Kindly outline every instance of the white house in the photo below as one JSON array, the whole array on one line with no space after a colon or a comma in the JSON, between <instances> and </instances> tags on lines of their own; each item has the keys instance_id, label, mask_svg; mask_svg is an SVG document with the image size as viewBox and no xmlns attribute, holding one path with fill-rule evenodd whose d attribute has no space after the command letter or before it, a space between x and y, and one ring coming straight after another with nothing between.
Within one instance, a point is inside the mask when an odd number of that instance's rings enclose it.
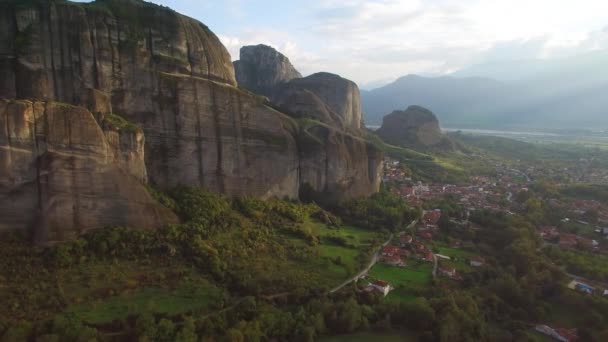
<instances>
[{"instance_id":1,"label":"white house","mask_svg":"<svg viewBox=\"0 0 608 342\"><path fill-rule=\"evenodd\" d=\"M385 296L392 290L391 286L387 282L380 280L378 280L376 281L370 285L371 287L380 292Z\"/></svg>"}]
</instances>

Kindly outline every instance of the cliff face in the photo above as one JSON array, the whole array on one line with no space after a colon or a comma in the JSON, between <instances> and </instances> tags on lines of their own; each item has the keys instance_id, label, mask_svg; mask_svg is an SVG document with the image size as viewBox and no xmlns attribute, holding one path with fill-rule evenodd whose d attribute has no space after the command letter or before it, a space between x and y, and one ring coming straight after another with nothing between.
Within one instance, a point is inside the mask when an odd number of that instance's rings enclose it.
<instances>
[{"instance_id":1,"label":"cliff face","mask_svg":"<svg viewBox=\"0 0 608 342\"><path fill-rule=\"evenodd\" d=\"M360 130L362 117L360 103L360 93L357 85L353 82L336 75L328 73L317 73L304 78L295 79L278 87L272 99L278 106L298 115L313 117L321 121L342 129L356 132Z\"/></svg>"},{"instance_id":2,"label":"cliff face","mask_svg":"<svg viewBox=\"0 0 608 342\"><path fill-rule=\"evenodd\" d=\"M236 78L239 85L253 92L267 97L280 108L296 116L313 118L343 130L358 132L361 128L362 117L360 99L360 92L357 85L353 82L336 75L328 73L317 73L304 78L291 64L288 58L271 47L263 45L241 47L240 60L235 62Z\"/></svg>"},{"instance_id":3,"label":"cliff face","mask_svg":"<svg viewBox=\"0 0 608 342\"><path fill-rule=\"evenodd\" d=\"M445 137L441 131L437 117L429 110L419 106L410 106L404 111L395 111L384 117L382 126L375 132L379 137L386 142L395 145L407 146L408 147L453 149L452 143Z\"/></svg>"},{"instance_id":4,"label":"cliff face","mask_svg":"<svg viewBox=\"0 0 608 342\"><path fill-rule=\"evenodd\" d=\"M379 175L349 168L369 167L371 158L352 154L363 151L365 143L356 139L349 143L348 134L336 129L322 139L318 155L301 155L306 148L300 144L300 128L296 120L267 106L264 98L238 89L230 56L217 37L203 24L163 7L136 0L98 0L89 4L56 1L33 0L25 4L17 0L0 1L0 92L0 99L33 99L37 106L54 101L87 108L95 119L87 120L88 134L79 137L81 146L93 146L89 155L56 153L57 147L40 153L38 140L31 137L27 146L14 148L6 132L8 151L0 159L5 166L1 180L4 184L0 205L8 216L1 215L0 223L4 229L34 227L40 240L68 237L79 231L114 224L153 227L160 223L158 209L141 189L144 182L166 189L178 185L198 186L231 195L250 195L260 197L297 197L301 183L312 181L310 169L321 170L324 180L315 182L315 188L341 191L335 195L342 198L366 195L378 189L376 179ZM358 95L336 104L332 102L331 89L327 88L324 93L314 93L335 111L352 112L353 122L359 122ZM37 219L25 220L8 215L14 207L25 208L40 206ZM297 71L278 58L284 70L270 77L273 82L298 76ZM57 126L43 134L71 141L71 132ZM31 170L40 170L53 176L37 185ZM124 126L115 113L138 125L143 131ZM53 223L64 217L75 218L61 230ZM62 122L72 122L71 110L52 117L68 116ZM19 157L20 163L13 161L22 149L27 157ZM39 168L34 162L45 162ZM33 109L25 112L41 113Z\"/></svg>"},{"instance_id":5,"label":"cliff face","mask_svg":"<svg viewBox=\"0 0 608 342\"><path fill-rule=\"evenodd\" d=\"M9 42L0 53L5 56L0 65L0 74L4 76L0 88L0 96L8 98L45 98L87 107L95 113L114 111L141 125L145 131L147 176L152 184L165 188L180 184L200 186L230 194L249 194L259 196L297 196L297 151L294 138L283 115L266 107L256 96L246 94L233 87L236 83L230 56L214 34L203 24L162 7L137 1L99 0L91 4L60 3L35 6L4 5L0 21L0 36Z\"/></svg>"},{"instance_id":6,"label":"cliff face","mask_svg":"<svg viewBox=\"0 0 608 342\"><path fill-rule=\"evenodd\" d=\"M301 184L308 184L311 189L337 200L364 196L377 192L380 186L383 155L376 147L361 138L322 124L317 124L304 129L300 136L300 158L301 162L300 169Z\"/></svg>"},{"instance_id":7,"label":"cliff face","mask_svg":"<svg viewBox=\"0 0 608 342\"><path fill-rule=\"evenodd\" d=\"M0 100L0 186L0 230L30 230L36 241L42 243L72 238L87 230L114 225L128 225L132 227L150 228L177 221L171 212L156 203L141 184L135 180L137 170L122 162L91 113L85 109L57 103Z\"/></svg>"},{"instance_id":8,"label":"cliff face","mask_svg":"<svg viewBox=\"0 0 608 342\"><path fill-rule=\"evenodd\" d=\"M265 45L258 45L254 46L245 46L240 49L240 60L234 62L234 66L237 80L239 85L255 93L263 95L268 97L272 97L274 91L277 86L296 78L301 78L302 76L293 66L287 57L277 51L273 48Z\"/></svg>"}]
</instances>

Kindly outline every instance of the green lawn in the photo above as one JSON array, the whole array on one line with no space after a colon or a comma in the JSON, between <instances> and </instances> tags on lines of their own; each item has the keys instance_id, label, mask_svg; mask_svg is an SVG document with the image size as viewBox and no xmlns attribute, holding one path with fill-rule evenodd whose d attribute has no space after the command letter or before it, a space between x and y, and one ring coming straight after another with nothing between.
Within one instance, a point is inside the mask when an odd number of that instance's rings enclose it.
<instances>
[{"instance_id":1,"label":"green lawn","mask_svg":"<svg viewBox=\"0 0 608 342\"><path fill-rule=\"evenodd\" d=\"M216 287L197 271L182 264L165 263L160 261L152 263L124 262L119 263L103 262L68 269L57 273L58 285L63 289L65 301L69 304L64 313L76 315L85 321L91 323L103 323L146 312L174 315L187 312L198 311L205 312L208 307L218 305L219 300L223 297L223 291Z\"/></svg>"},{"instance_id":2,"label":"green lawn","mask_svg":"<svg viewBox=\"0 0 608 342\"><path fill-rule=\"evenodd\" d=\"M72 314L89 323L104 323L134 315L145 313L156 313L172 315L196 311L203 311L212 304L216 304L221 296L221 290L210 284L205 285L198 283L171 290L160 288L146 288L106 298L83 304L70 306L66 311L67 314Z\"/></svg>"},{"instance_id":3,"label":"green lawn","mask_svg":"<svg viewBox=\"0 0 608 342\"><path fill-rule=\"evenodd\" d=\"M382 264L378 264L373 267L369 274L370 277L386 281L390 283L394 287L401 285L406 287L413 286L425 285L430 282L432 275L432 269L433 265L429 263L420 263L416 261L410 260L407 267L398 267Z\"/></svg>"},{"instance_id":4,"label":"green lawn","mask_svg":"<svg viewBox=\"0 0 608 342\"><path fill-rule=\"evenodd\" d=\"M412 289L404 288L397 288L392 291L387 295L386 299L391 302L408 303L412 303L417 299L421 297L418 293L421 291L413 291Z\"/></svg>"},{"instance_id":5,"label":"green lawn","mask_svg":"<svg viewBox=\"0 0 608 342\"><path fill-rule=\"evenodd\" d=\"M416 261L409 261L408 266L403 268L380 264L375 265L369 273L370 278L387 281L395 289L390 292L386 298L387 301L396 302L410 302L421 296L430 284L432 277L432 269L433 265L429 263L420 263Z\"/></svg>"},{"instance_id":6,"label":"green lawn","mask_svg":"<svg viewBox=\"0 0 608 342\"><path fill-rule=\"evenodd\" d=\"M308 220L301 224L303 229L321 237L321 239L333 236L338 236L344 238L349 244L357 247L366 246L375 241L383 241L384 239L379 233L351 226L342 226L338 228L330 227L324 224L310 220Z\"/></svg>"},{"instance_id":7,"label":"green lawn","mask_svg":"<svg viewBox=\"0 0 608 342\"><path fill-rule=\"evenodd\" d=\"M383 236L375 232L350 226L341 226L340 228L328 227L327 225L311 220L306 220L302 225L303 229L319 237L320 242L317 246L308 246L314 250L315 250L320 259L316 262L308 261L299 265L292 265L301 270L308 272L308 277L302 280L302 284L310 284L314 282L319 286L334 287L359 271L367 261L367 257L363 258L362 255L367 255L366 251L370 249L373 243L377 244L383 240ZM297 247L307 246L307 242L296 236L290 236L286 238ZM331 241L330 236L335 236L344 238L347 246L339 245Z\"/></svg>"},{"instance_id":8,"label":"green lawn","mask_svg":"<svg viewBox=\"0 0 608 342\"><path fill-rule=\"evenodd\" d=\"M444 244L439 242L435 242L431 244L431 249L439 251L438 255L439 254L447 256L451 258L451 260L446 260L439 257L440 266L447 268L455 268L459 272L463 273L472 272L475 268L469 265L469 260L472 258L478 256L478 255L468 250L459 248L451 248Z\"/></svg>"},{"instance_id":9,"label":"green lawn","mask_svg":"<svg viewBox=\"0 0 608 342\"><path fill-rule=\"evenodd\" d=\"M460 248L451 248L441 243L433 242L430 247L438 250L440 254L448 256L452 258L465 259L469 259L473 257L478 256L474 253Z\"/></svg>"}]
</instances>

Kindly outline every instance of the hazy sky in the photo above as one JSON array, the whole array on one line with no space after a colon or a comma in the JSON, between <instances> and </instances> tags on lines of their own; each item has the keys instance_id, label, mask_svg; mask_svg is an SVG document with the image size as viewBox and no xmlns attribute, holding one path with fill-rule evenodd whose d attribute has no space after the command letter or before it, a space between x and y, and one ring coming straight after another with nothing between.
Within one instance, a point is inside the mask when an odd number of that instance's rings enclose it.
<instances>
[{"instance_id":1,"label":"hazy sky","mask_svg":"<svg viewBox=\"0 0 608 342\"><path fill-rule=\"evenodd\" d=\"M508 59L552 58L599 49L608 49L608 0L379 0L375 1L353 0L222 0L212 1L190 0L153 0L204 22L220 37L234 59L238 59L239 48L243 45L263 43L273 46L288 56L296 67L304 74L320 71L330 71L351 79L363 85L392 79L409 73L426 74L446 74L471 64Z\"/></svg>"}]
</instances>

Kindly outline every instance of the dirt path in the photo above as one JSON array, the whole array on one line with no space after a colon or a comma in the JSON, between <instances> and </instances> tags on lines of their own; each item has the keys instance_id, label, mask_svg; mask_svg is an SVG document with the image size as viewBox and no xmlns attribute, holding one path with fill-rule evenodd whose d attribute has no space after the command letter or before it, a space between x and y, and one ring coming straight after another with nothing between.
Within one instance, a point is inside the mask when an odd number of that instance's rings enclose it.
<instances>
[{"instance_id":1,"label":"dirt path","mask_svg":"<svg viewBox=\"0 0 608 342\"><path fill-rule=\"evenodd\" d=\"M366 267L354 276L345 281L341 284L334 288L329 291L330 294L335 293L349 284L357 281L362 277L368 273L371 269L377 262L379 258L380 251L392 241L395 235L391 233L389 239L382 244L374 253L370 261ZM418 220L413 220L406 228L407 230L417 224Z\"/></svg>"}]
</instances>

